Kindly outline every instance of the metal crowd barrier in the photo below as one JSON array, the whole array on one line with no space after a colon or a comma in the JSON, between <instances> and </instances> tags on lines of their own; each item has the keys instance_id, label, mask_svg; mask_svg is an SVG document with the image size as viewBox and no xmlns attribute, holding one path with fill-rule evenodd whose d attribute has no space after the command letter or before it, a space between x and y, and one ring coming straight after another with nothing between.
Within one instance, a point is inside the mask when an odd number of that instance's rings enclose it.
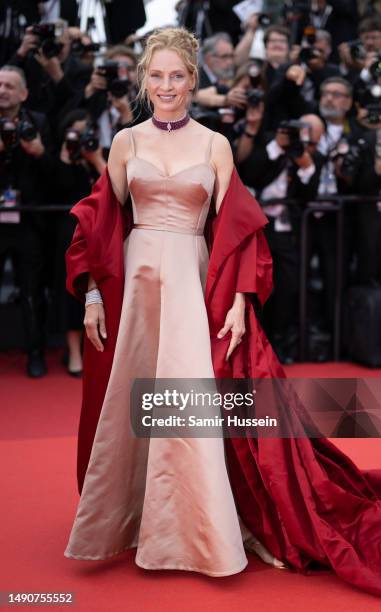
<instances>
[{"instance_id":1,"label":"metal crowd barrier","mask_svg":"<svg viewBox=\"0 0 381 612\"><path fill-rule=\"evenodd\" d=\"M360 204L366 202L381 202L381 196L349 195L323 195L303 204L303 210L301 210L300 249L299 305L299 359L304 362L307 357L308 329L307 303L309 251L310 243L309 220L311 215L317 211L337 215L336 232L336 252L335 265L336 277L334 303L333 330L333 357L335 361L340 360L341 352L341 338L343 275L344 237L344 217L346 204ZM287 206L300 204L300 200L289 198L270 199L261 204L282 204Z\"/></svg>"}]
</instances>

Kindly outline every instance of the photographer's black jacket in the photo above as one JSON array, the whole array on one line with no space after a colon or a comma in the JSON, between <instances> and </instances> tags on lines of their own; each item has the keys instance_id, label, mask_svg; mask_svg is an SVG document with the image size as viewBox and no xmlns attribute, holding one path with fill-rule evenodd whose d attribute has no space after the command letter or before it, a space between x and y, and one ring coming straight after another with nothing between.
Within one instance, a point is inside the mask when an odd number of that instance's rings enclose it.
<instances>
[{"instance_id":1,"label":"photographer's black jacket","mask_svg":"<svg viewBox=\"0 0 381 612\"><path fill-rule=\"evenodd\" d=\"M0 191L5 191L9 186L20 191L21 204L27 206L31 204L37 205L47 203L49 196L46 188L49 175L49 164L51 148L50 137L50 132L46 118L43 114L30 111L26 111L25 115L35 126L45 147L45 152L41 157L37 158L27 154L19 143L9 154L5 151L0 152ZM37 219L38 215L33 213L36 223L40 223ZM32 215L28 215L29 220Z\"/></svg>"},{"instance_id":2,"label":"photographer's black jacket","mask_svg":"<svg viewBox=\"0 0 381 612\"><path fill-rule=\"evenodd\" d=\"M70 54L61 65L64 75L60 82L55 83L34 57L33 53L29 53L26 58L22 58L16 53L9 61L10 64L18 66L25 71L29 93L28 99L26 104L29 109L38 112L42 112L46 114L52 126L56 125L68 112L77 108L81 101L83 94L85 88L90 79L91 73L91 68Z\"/></svg>"},{"instance_id":3,"label":"photographer's black jacket","mask_svg":"<svg viewBox=\"0 0 381 612\"><path fill-rule=\"evenodd\" d=\"M297 229L298 221L301 211L307 202L314 199L316 196L318 188L321 168L324 162L324 158L319 152L315 152L312 156L315 167L315 171L307 184L302 183L297 173L299 168L295 162L291 160L285 155L281 155L275 160L270 159L265 146L276 136L272 133L267 133L264 137L261 143L255 141L251 152L247 158L237 166L241 178L245 185L254 188L259 199L261 191L270 184L288 167L288 186L286 196L293 199L297 200L297 204L290 204L289 209L290 218L295 230Z\"/></svg>"}]
</instances>

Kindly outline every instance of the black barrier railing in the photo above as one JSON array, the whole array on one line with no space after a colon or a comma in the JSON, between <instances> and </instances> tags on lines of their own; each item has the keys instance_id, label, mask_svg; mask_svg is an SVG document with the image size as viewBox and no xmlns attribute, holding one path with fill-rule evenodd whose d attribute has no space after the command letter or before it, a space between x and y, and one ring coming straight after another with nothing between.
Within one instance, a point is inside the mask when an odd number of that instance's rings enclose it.
<instances>
[{"instance_id":1,"label":"black barrier railing","mask_svg":"<svg viewBox=\"0 0 381 612\"><path fill-rule=\"evenodd\" d=\"M343 195L323 195L303 205L301 214L300 257L299 300L299 361L305 361L307 356L308 328L308 270L310 249L309 220L313 213L322 212L337 215L336 234L335 288L333 322L333 357L336 362L340 359L341 351L343 271L344 245L344 215L346 205L352 203L357 204L367 202L381 202L381 196ZM265 200L262 205L282 204L287 206L294 205L300 205L300 201L290 198Z\"/></svg>"},{"instance_id":2,"label":"black barrier railing","mask_svg":"<svg viewBox=\"0 0 381 612\"><path fill-rule=\"evenodd\" d=\"M309 225L309 217L316 212L333 213L337 214L336 235L336 255L335 268L336 274L333 325L333 359L339 361L341 353L342 294L343 288L344 229L344 216L346 204L352 203L377 202L381 201L381 196L341 195L323 195L303 205L301 212L300 265L299 290L299 357L302 362L307 358L308 328L308 272L310 248ZM25 212L58 212L69 211L73 205L66 205L50 204L48 205L17 205L12 207L0 205L0 212L20 211ZM293 198L273 198L260 203L264 206L278 204L287 206L300 205L300 200Z\"/></svg>"}]
</instances>

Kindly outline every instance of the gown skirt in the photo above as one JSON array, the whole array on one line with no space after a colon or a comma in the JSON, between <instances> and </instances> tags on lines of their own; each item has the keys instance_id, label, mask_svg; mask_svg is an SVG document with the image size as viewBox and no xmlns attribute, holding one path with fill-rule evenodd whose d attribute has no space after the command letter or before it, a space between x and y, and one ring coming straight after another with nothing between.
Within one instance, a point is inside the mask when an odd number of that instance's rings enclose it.
<instances>
[{"instance_id":1,"label":"gown skirt","mask_svg":"<svg viewBox=\"0 0 381 612\"><path fill-rule=\"evenodd\" d=\"M135 378L214 378L208 322L204 294L209 255L203 231L213 191L214 172L209 162L210 141L205 161L195 164L172 176L165 176L150 162L135 156L128 161L128 181L133 206L134 226L124 243L125 265L125 288L119 329L111 373L98 425L81 496L65 556L80 559L104 559L131 547L137 547L136 562L142 568L191 570L214 576L230 575L242 571L248 563L244 547L250 536L238 516L227 472L223 438L138 438L134 436L130 419L130 391Z\"/></svg>"},{"instance_id":2,"label":"gown skirt","mask_svg":"<svg viewBox=\"0 0 381 612\"><path fill-rule=\"evenodd\" d=\"M312 563L331 569L348 582L381 597L381 474L374 480L377 492L352 461L326 439L232 439L212 438L137 438L132 431L130 392L135 378L214 379L208 320L204 297L209 255L203 232L214 188L215 174L210 162L212 130L207 143L185 148L184 152L206 150L205 158L169 176L136 150L146 150L133 133L138 127L129 129L132 155L127 164L127 179L131 197L134 225L124 244L125 282L122 310L111 372L74 522L64 556L76 559L104 559L136 546L136 564L147 569L172 569L191 570L212 576L222 576L241 572L247 564L246 550L254 550L265 562L278 566L281 560L300 571L309 570ZM266 376L278 377L272 350L252 312L250 326L257 339L256 350ZM290 404L285 415L299 421Z\"/></svg>"}]
</instances>

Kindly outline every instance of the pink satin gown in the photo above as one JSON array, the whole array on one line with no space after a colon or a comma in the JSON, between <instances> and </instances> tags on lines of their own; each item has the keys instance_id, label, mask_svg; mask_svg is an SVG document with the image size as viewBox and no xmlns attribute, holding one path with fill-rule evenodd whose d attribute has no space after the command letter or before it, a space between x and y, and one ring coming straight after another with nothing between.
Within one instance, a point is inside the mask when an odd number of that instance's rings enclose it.
<instances>
[{"instance_id":1,"label":"pink satin gown","mask_svg":"<svg viewBox=\"0 0 381 612\"><path fill-rule=\"evenodd\" d=\"M112 369L78 508L65 556L78 559L104 559L132 547L137 547L136 564L147 569L172 569L191 570L214 576L234 574L244 569L247 563L243 542L251 538L238 516L227 473L222 438L134 438L130 421L130 391L134 378L214 378L207 315L204 300L208 253L203 231L213 192L215 177L210 161L212 131L203 160L170 176L139 155L130 129L131 144L134 155L128 162L128 182L132 200L135 226L125 242L125 287L121 319ZM264 559L271 563L274 558L263 549Z\"/></svg>"}]
</instances>

